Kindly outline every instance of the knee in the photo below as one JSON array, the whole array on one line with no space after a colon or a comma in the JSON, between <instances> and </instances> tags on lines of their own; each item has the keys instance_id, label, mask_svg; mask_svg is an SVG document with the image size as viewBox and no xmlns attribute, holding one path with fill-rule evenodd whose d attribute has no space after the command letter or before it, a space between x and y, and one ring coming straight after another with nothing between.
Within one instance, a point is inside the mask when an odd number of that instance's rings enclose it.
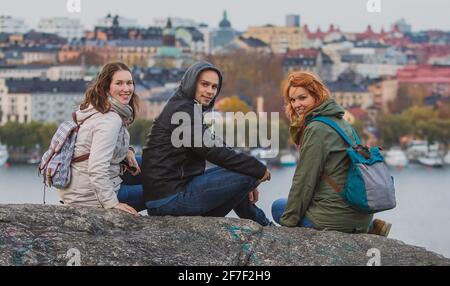
<instances>
[{"instance_id":1,"label":"knee","mask_svg":"<svg viewBox=\"0 0 450 286\"><path fill-rule=\"evenodd\" d=\"M287 199L285 198L281 198L276 200L272 203L272 205L271 210L273 219L279 224L280 222L281 217L284 211L285 207L287 203Z\"/></svg>"}]
</instances>

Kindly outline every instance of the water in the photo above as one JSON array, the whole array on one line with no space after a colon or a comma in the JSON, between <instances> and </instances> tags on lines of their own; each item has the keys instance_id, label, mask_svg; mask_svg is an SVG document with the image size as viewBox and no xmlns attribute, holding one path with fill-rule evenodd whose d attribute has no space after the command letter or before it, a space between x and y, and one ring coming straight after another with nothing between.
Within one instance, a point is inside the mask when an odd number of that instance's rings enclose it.
<instances>
[{"instance_id":1,"label":"water","mask_svg":"<svg viewBox=\"0 0 450 286\"><path fill-rule=\"evenodd\" d=\"M428 169L421 166L411 165L402 171L392 170L395 179L397 202L397 207L393 210L387 211L374 216L388 221L393 224L389 237L403 241L408 244L420 246L450 258L450 168L438 169ZM42 203L43 195L43 186L34 166L15 166L8 169L0 166L0 203ZM260 196L258 204L271 218L270 205L276 198L287 197L295 168L283 168L281 169L272 169L272 178L270 182L263 183L260 187ZM58 204L59 200L57 193L53 190L46 190L46 201L50 204Z\"/></svg>"}]
</instances>

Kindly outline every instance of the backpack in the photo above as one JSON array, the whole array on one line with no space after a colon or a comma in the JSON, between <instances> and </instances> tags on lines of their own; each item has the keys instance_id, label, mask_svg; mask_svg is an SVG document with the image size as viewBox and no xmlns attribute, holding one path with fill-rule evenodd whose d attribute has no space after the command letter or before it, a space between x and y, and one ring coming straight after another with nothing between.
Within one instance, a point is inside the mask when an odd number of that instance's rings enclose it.
<instances>
[{"instance_id":1,"label":"backpack","mask_svg":"<svg viewBox=\"0 0 450 286\"><path fill-rule=\"evenodd\" d=\"M45 202L45 186L50 187L54 186L54 187L62 189L67 188L70 183L71 175L71 163L86 161L89 157L90 153L73 158L77 136L80 126L89 118L96 113L91 114L81 122L77 124L76 112L72 112L72 116L73 120L65 121L61 123L51 140L50 147L43 155L38 167L38 171L39 175L43 176L44 190L44 204Z\"/></svg>"},{"instance_id":2,"label":"backpack","mask_svg":"<svg viewBox=\"0 0 450 286\"><path fill-rule=\"evenodd\" d=\"M360 212L370 214L395 208L396 204L394 182L393 176L391 176L385 163L379 147L374 147L370 148L362 145L354 129L350 126L352 130L356 143L355 145L338 125L332 120L323 116L319 116L312 119L312 121L319 121L333 128L344 140L349 146L346 151L351 160L351 165L348 172L346 184L343 189L339 189L335 181L324 172L322 176L344 200L353 208Z\"/></svg>"}]
</instances>

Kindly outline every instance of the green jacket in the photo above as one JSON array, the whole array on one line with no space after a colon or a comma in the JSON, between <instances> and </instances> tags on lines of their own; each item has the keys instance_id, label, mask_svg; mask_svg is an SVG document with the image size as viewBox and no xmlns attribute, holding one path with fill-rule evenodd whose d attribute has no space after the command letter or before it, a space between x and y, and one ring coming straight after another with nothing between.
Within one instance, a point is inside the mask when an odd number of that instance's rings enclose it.
<instances>
[{"instance_id":1,"label":"green jacket","mask_svg":"<svg viewBox=\"0 0 450 286\"><path fill-rule=\"evenodd\" d=\"M352 132L348 123L342 118L345 112L343 108L332 99L330 99L308 113L305 119L307 123L301 145L300 151L300 161L295 172L286 207L281 219L281 225L292 227L297 226L300 220L305 217L311 221L317 229L323 229L354 233L367 232L369 224L372 219L372 215L363 214L351 208L340 196L322 177L323 171L336 181L337 185L341 188L345 185L350 162L346 152L347 145L341 137L330 127L320 122L310 122L312 118L319 115L328 117L337 123L349 137L353 138ZM292 129L294 134L297 127L293 124Z\"/></svg>"}]
</instances>

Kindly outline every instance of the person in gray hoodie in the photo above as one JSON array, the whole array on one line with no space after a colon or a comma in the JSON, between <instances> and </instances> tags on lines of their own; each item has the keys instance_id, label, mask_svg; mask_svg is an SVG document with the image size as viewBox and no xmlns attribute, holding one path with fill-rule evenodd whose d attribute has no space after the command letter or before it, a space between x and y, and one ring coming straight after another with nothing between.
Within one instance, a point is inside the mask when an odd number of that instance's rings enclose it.
<instances>
[{"instance_id":1,"label":"person in gray hoodie","mask_svg":"<svg viewBox=\"0 0 450 286\"><path fill-rule=\"evenodd\" d=\"M270 179L270 173L265 166L254 157L235 151L224 144L222 139L213 136L203 119L203 114L212 109L222 86L222 74L216 67L207 62L201 61L190 66L184 75L178 88L169 100L161 113L156 119L148 136L143 151L141 180L143 184L144 199L149 215L198 216L212 216L221 217L226 216L232 209L241 218L251 219L263 225L271 224L262 210L255 205L258 198L257 184ZM185 127L180 139L184 142L181 146L174 141L174 133L181 127ZM213 163L216 167L205 170L206 161ZM184 114L186 120L173 120L180 113ZM215 140L222 140L222 144L209 144Z\"/></svg>"}]
</instances>

